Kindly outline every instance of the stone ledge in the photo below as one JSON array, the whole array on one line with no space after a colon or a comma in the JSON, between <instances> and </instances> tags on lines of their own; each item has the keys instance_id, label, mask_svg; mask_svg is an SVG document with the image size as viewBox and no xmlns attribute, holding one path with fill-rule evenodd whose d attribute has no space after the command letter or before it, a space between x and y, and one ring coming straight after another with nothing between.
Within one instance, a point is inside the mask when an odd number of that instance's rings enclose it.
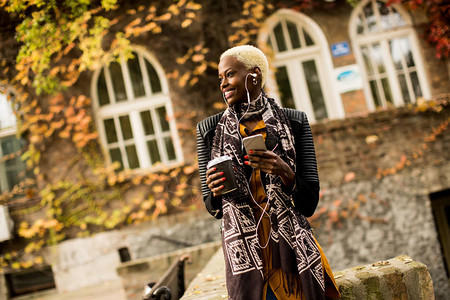
<instances>
[{"instance_id":1,"label":"stone ledge","mask_svg":"<svg viewBox=\"0 0 450 300\"><path fill-rule=\"evenodd\" d=\"M334 274L343 299L434 299L434 292L432 280L427 268L424 264L412 260L409 256L403 255L387 260L368 265L359 266L339 271Z\"/></svg>"},{"instance_id":2,"label":"stone ledge","mask_svg":"<svg viewBox=\"0 0 450 300\"><path fill-rule=\"evenodd\" d=\"M362 266L358 266L340 271L334 273L343 300L372 299L416 299L431 300L435 298L432 280L427 268L424 264L412 260L409 256L403 255L384 261ZM190 284L181 300L193 300L228 299L225 283L223 254L220 248L214 255L205 267Z\"/></svg>"}]
</instances>

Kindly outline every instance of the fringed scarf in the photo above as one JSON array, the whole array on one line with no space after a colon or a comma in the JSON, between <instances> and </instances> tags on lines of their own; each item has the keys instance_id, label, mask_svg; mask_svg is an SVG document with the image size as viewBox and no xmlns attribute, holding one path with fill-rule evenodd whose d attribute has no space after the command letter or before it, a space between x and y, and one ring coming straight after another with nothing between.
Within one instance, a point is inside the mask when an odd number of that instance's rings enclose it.
<instances>
[{"instance_id":1,"label":"fringed scarf","mask_svg":"<svg viewBox=\"0 0 450 300\"><path fill-rule=\"evenodd\" d=\"M252 198L245 172L244 157L238 122L239 116L235 109L230 107L224 113L216 128L211 155L211 159L225 155L232 158L238 189L222 196L223 215L222 222L222 242L226 265L226 280L229 299L236 300L262 300L264 282L261 257L256 228L256 222L251 208ZM273 268L281 268L287 276L289 292L297 294L302 292L308 300L325 298L324 293L325 285L320 253L313 237L309 222L292 206L292 194L284 189L281 177L263 173L260 175L265 177L264 186L269 203L268 212L270 216L272 229L269 247L272 247L273 259ZM279 106L263 92L260 96L252 102L248 112L258 112L266 125L267 135L266 144L271 143L278 146L273 151L288 164L295 173L296 169L296 162L295 143L289 121ZM248 109L244 106L237 109L242 114ZM299 282L293 278L301 278Z\"/></svg>"}]
</instances>

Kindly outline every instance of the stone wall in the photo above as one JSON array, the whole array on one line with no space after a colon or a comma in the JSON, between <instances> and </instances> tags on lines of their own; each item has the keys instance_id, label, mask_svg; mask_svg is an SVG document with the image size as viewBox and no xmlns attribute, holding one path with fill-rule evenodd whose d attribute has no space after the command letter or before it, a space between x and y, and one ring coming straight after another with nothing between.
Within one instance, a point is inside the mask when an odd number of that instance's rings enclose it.
<instances>
[{"instance_id":1,"label":"stone wall","mask_svg":"<svg viewBox=\"0 0 450 300\"><path fill-rule=\"evenodd\" d=\"M448 129L450 115L448 106L438 113L433 112L417 113L413 110L399 110L392 112L387 111L369 115L365 118L357 118L311 126L315 139L321 185L321 199L316 213L310 220L314 228L318 240L322 245L333 269L343 269L353 265L364 264L379 260L383 260L402 254L406 254L427 265L434 282L437 299L446 299L446 295L450 294L448 282L431 207L430 194L436 192L450 189L450 137Z\"/></svg>"},{"instance_id":2,"label":"stone wall","mask_svg":"<svg viewBox=\"0 0 450 300\"><path fill-rule=\"evenodd\" d=\"M219 222L212 217L206 211L202 210L168 216L163 216L156 220L140 226L131 226L121 230L114 230L97 234L88 238L77 238L66 241L52 248L47 249L45 255L46 262L52 265L57 290L60 293L97 285L110 281L115 281L120 279L115 269L121 265L118 249L127 247L132 261L138 261L143 258L159 255L163 253L168 253L191 246L217 241L220 237L219 230Z\"/></svg>"},{"instance_id":3,"label":"stone wall","mask_svg":"<svg viewBox=\"0 0 450 300\"><path fill-rule=\"evenodd\" d=\"M340 271L334 273L339 290L343 300L378 299L382 299L387 300L398 299L430 300L435 299L432 279L428 273L427 266L420 262L415 261L408 256L402 255L388 260L350 268ZM181 300L192 300L222 299L227 298L227 292L225 284L223 252L219 249L208 263L199 276L192 281Z\"/></svg>"},{"instance_id":4,"label":"stone wall","mask_svg":"<svg viewBox=\"0 0 450 300\"><path fill-rule=\"evenodd\" d=\"M190 258L185 265L185 284L188 285L204 267L213 255L221 246L221 242L217 241L193 247L185 248L175 251L159 255L132 261L124 263L117 267L117 273L121 278L123 287L125 291L128 300L134 300L139 298L146 284L153 282L157 282L162 275L169 269L173 262L177 260L180 256L188 254Z\"/></svg>"},{"instance_id":5,"label":"stone wall","mask_svg":"<svg viewBox=\"0 0 450 300\"><path fill-rule=\"evenodd\" d=\"M381 261L371 264L363 266L358 266L334 273L338 287L343 300L372 299L417 299L430 300L435 298L432 279L425 264L413 260L407 256L399 256L385 261Z\"/></svg>"}]
</instances>

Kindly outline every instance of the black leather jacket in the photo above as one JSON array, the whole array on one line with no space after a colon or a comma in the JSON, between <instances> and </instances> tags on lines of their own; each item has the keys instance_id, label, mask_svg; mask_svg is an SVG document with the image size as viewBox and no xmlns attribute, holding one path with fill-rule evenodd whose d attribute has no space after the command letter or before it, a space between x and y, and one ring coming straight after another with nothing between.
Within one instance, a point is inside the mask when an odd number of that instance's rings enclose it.
<instances>
[{"instance_id":1,"label":"black leather jacket","mask_svg":"<svg viewBox=\"0 0 450 300\"><path fill-rule=\"evenodd\" d=\"M314 144L309 124L305 112L287 108L282 109L290 121L295 142L297 169L295 176L296 183L292 191L295 206L301 214L307 217L312 216L318 204L320 187L319 182ZM210 157L216 126L223 114L222 112L204 119L197 124L197 149L203 199L205 203L206 208L211 215L218 219L222 218L222 208L221 197L214 197L206 182L206 167ZM262 179L266 176L261 176Z\"/></svg>"}]
</instances>

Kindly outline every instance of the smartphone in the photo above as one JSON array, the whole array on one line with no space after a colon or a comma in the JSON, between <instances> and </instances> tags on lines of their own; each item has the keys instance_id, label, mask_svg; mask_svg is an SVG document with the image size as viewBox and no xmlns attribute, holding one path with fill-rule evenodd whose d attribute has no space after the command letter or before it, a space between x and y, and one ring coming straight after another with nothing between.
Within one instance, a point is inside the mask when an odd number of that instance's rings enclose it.
<instances>
[{"instance_id":1,"label":"smartphone","mask_svg":"<svg viewBox=\"0 0 450 300\"><path fill-rule=\"evenodd\" d=\"M243 144L248 154L250 150L267 150L266 147L264 139L261 133L256 135L254 135L247 137L243 138Z\"/></svg>"}]
</instances>

